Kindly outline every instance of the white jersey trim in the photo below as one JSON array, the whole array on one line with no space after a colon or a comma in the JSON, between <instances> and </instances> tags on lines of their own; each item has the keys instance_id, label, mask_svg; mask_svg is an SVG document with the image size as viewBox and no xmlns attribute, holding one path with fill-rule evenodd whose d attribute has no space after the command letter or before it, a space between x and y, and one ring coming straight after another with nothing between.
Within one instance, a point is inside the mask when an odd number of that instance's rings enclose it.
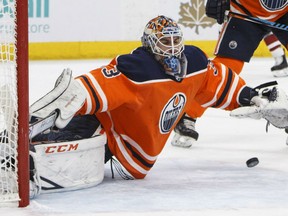
<instances>
[{"instance_id":1,"label":"white jersey trim","mask_svg":"<svg viewBox=\"0 0 288 216\"><path fill-rule=\"evenodd\" d=\"M137 164L130 156L123 145L123 143L121 141L120 136L114 129L114 124L112 120L110 112L107 112L110 118L112 123L111 130L113 134L114 139L115 139L118 146L122 154L128 163L135 169L142 174L147 175L148 171L147 171Z\"/></svg>"},{"instance_id":2,"label":"white jersey trim","mask_svg":"<svg viewBox=\"0 0 288 216\"><path fill-rule=\"evenodd\" d=\"M139 153L148 160L152 161L156 161L157 157L158 156L151 156L146 153L135 141L126 135L122 134L121 133L121 137L128 142L135 148L136 148Z\"/></svg>"},{"instance_id":3,"label":"white jersey trim","mask_svg":"<svg viewBox=\"0 0 288 216\"><path fill-rule=\"evenodd\" d=\"M170 82L175 82L174 80L170 79L159 79L151 80L140 82L134 81L130 79L127 77L131 82L139 85L152 83ZM207 72L207 68L204 68L204 69L197 71L194 72L190 74L186 75L186 77L190 77L195 76L199 74Z\"/></svg>"}]
</instances>

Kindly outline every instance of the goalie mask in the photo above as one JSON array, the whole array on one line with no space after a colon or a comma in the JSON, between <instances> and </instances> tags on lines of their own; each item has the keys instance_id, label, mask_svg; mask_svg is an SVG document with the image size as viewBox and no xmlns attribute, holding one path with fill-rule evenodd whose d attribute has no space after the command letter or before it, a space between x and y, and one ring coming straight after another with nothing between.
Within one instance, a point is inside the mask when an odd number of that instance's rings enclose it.
<instances>
[{"instance_id":1,"label":"goalie mask","mask_svg":"<svg viewBox=\"0 0 288 216\"><path fill-rule=\"evenodd\" d=\"M145 28L142 38L142 45L151 53L155 56L156 60L160 62L163 66L166 73L175 77L179 81L186 76L187 60L183 52L184 46L183 34L180 28L175 21L165 16L159 16L149 21Z\"/></svg>"}]
</instances>

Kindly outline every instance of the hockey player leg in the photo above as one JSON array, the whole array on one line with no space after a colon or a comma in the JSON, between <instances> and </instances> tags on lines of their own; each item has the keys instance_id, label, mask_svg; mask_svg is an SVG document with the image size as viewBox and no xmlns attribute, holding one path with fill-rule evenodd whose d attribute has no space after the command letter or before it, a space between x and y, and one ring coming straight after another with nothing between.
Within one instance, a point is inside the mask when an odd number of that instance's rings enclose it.
<instances>
[{"instance_id":1,"label":"hockey player leg","mask_svg":"<svg viewBox=\"0 0 288 216\"><path fill-rule=\"evenodd\" d=\"M70 141L53 143L43 143L31 144L32 149L30 153L32 160L30 175L30 196L34 197L39 194L56 192L69 191L91 187L99 184L103 181L104 175L104 159L106 139L106 134L95 136L87 139L83 139L75 141Z\"/></svg>"},{"instance_id":2,"label":"hockey player leg","mask_svg":"<svg viewBox=\"0 0 288 216\"><path fill-rule=\"evenodd\" d=\"M78 81L74 80L72 76L72 71L69 69L65 69L57 80L54 89L41 98L30 106L29 110L30 114L30 118L38 118L42 119L48 116L56 110L58 111L58 115L56 119L55 124L58 128L62 128L66 126L75 114L83 105L86 98L86 93L85 91Z\"/></svg>"},{"instance_id":3,"label":"hockey player leg","mask_svg":"<svg viewBox=\"0 0 288 216\"><path fill-rule=\"evenodd\" d=\"M279 63L274 65L271 69L272 73L274 77L283 77L288 76L288 65L287 60L285 54L279 57Z\"/></svg>"},{"instance_id":4,"label":"hockey player leg","mask_svg":"<svg viewBox=\"0 0 288 216\"><path fill-rule=\"evenodd\" d=\"M275 61L275 63L273 67L271 67L271 71L274 77L281 77L288 76L288 67L287 60L285 54L285 50L283 49L281 44L277 37L271 32L264 37L264 41L272 55Z\"/></svg>"}]
</instances>

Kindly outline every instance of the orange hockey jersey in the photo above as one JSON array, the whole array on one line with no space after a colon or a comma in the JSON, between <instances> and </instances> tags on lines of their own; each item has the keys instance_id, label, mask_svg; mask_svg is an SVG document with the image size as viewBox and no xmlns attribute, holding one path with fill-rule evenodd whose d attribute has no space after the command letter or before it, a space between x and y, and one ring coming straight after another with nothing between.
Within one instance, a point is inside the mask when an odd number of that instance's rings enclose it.
<instances>
[{"instance_id":1,"label":"orange hockey jersey","mask_svg":"<svg viewBox=\"0 0 288 216\"><path fill-rule=\"evenodd\" d=\"M279 19L281 17L288 12L288 8L287 1L278 1L274 1L276 3L269 3L273 1L270 0L263 1L259 0L231 0L230 3L230 11L245 14L262 19L268 20L271 21L275 21ZM274 4L275 8L276 9L270 10L265 6L265 2L270 5L271 5L271 8ZM279 8L277 10L277 2L279 3ZM282 4L284 6L280 7Z\"/></svg>"},{"instance_id":2,"label":"orange hockey jersey","mask_svg":"<svg viewBox=\"0 0 288 216\"><path fill-rule=\"evenodd\" d=\"M121 55L111 61L109 65L94 70L77 78L87 91L87 98L85 104L79 114L95 114L100 121L108 137L108 145L110 150L132 176L136 178L144 178L153 165L164 146L171 132L183 113L192 108L192 101L195 100L204 107L215 107L229 110L239 107L238 99L238 95L245 83L238 75L234 73L225 66L219 63L208 60L206 55L199 49L193 46L185 46L184 52L188 60L187 75L183 80L179 82L172 76L165 73L162 66L155 59L151 54L141 47L126 55Z\"/></svg>"}]
</instances>

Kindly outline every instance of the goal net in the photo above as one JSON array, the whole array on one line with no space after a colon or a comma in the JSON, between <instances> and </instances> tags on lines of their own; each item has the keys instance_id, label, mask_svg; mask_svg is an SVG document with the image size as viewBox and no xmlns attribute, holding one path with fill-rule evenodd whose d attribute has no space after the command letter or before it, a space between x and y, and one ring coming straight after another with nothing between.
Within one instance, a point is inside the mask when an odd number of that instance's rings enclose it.
<instances>
[{"instance_id":1,"label":"goal net","mask_svg":"<svg viewBox=\"0 0 288 216\"><path fill-rule=\"evenodd\" d=\"M0 206L17 205L23 207L29 205L29 175L28 134L28 69L28 13L27 0L0 0Z\"/></svg>"}]
</instances>

